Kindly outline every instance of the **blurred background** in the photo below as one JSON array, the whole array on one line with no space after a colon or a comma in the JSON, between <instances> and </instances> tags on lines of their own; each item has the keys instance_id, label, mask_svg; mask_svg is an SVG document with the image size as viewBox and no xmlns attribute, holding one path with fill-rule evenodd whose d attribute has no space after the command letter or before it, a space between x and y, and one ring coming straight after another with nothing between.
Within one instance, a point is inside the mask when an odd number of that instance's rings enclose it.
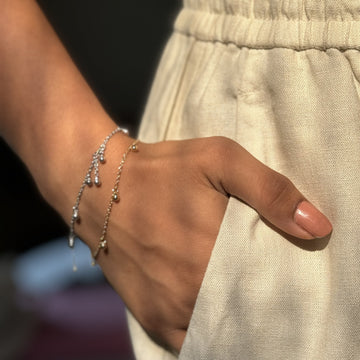
<instances>
[{"instance_id":1,"label":"blurred background","mask_svg":"<svg viewBox=\"0 0 360 360\"><path fill-rule=\"evenodd\" d=\"M43 201L25 168L0 138L0 160L1 164L0 191L0 360L58 359L89 360L133 359L126 324L124 309L120 299L106 283L99 269L90 267L90 254L85 246L78 245L76 254L79 271L72 272L71 255L66 243L67 226L55 212ZM135 136L161 52L172 29L172 25L181 4L179 0L128 1L110 0L38 0L41 6L81 71L110 115Z\"/></svg>"}]
</instances>

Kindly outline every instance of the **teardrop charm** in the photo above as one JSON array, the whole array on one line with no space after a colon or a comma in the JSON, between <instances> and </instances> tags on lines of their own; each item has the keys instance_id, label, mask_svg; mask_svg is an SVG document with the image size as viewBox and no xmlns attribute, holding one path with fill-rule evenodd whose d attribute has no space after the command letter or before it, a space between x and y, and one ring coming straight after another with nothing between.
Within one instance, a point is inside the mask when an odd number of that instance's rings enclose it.
<instances>
[{"instance_id":1,"label":"teardrop charm","mask_svg":"<svg viewBox=\"0 0 360 360\"><path fill-rule=\"evenodd\" d=\"M68 244L70 248L73 248L74 247L75 239L76 236L75 233L71 232L69 235L68 240Z\"/></svg>"},{"instance_id":2,"label":"teardrop charm","mask_svg":"<svg viewBox=\"0 0 360 360\"><path fill-rule=\"evenodd\" d=\"M75 221L79 219L79 212L78 208L74 207L73 208L73 213L72 217L74 221Z\"/></svg>"}]
</instances>

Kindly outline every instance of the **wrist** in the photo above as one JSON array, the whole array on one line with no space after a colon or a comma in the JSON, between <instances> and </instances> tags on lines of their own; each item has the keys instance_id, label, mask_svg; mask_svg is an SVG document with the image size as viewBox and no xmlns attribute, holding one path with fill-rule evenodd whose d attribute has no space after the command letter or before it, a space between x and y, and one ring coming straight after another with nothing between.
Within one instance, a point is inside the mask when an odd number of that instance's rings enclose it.
<instances>
[{"instance_id":1,"label":"wrist","mask_svg":"<svg viewBox=\"0 0 360 360\"><path fill-rule=\"evenodd\" d=\"M116 128L116 124L107 116L99 117L93 122L80 127L76 124L72 125L70 131L64 132L64 125L62 129L63 134L57 134L57 139L49 146L44 155L41 167L37 166L33 174L41 193L44 197L61 215L67 222L71 215L72 207L92 160L92 156L106 137L110 133ZM117 153L125 149L129 141L129 137L122 133L116 133L107 146L106 153L106 163L100 165L101 176L105 178L108 177Z\"/></svg>"},{"instance_id":2,"label":"wrist","mask_svg":"<svg viewBox=\"0 0 360 360\"><path fill-rule=\"evenodd\" d=\"M119 184L120 178L126 157L130 151L137 151L136 141L127 136L127 130L117 127L108 134L97 149L93 153L89 160L90 164L82 178L80 187L77 192L77 196L72 199L72 207L68 206L65 212L70 215L65 217L68 222L70 218L69 245L73 248L75 237L79 236L93 249L97 241L97 251L95 256L93 252L94 261L100 251L106 248L107 241L106 239L108 223L113 203L118 201L119 197ZM99 239L94 239L94 234L98 232L102 228L102 235ZM108 148L109 143L113 136L115 140L111 140L112 146ZM126 143L124 152L124 142Z\"/></svg>"}]
</instances>

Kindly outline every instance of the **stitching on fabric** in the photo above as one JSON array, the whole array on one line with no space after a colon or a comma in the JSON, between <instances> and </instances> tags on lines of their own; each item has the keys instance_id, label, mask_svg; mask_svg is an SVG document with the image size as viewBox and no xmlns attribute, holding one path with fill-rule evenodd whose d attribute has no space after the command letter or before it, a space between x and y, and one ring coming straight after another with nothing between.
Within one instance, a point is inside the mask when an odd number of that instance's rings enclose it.
<instances>
[{"instance_id":1,"label":"stitching on fabric","mask_svg":"<svg viewBox=\"0 0 360 360\"><path fill-rule=\"evenodd\" d=\"M297 19L263 19L251 18L240 15L226 15L202 12L195 10L184 9L179 15L175 23L175 31L183 34L190 35L201 41L210 41L234 44L251 48L267 48L282 47L296 50L315 49L324 50L332 48L341 50L352 49L360 49L360 43L355 41L358 37L355 30L360 25L360 21L353 20L341 21L335 20L317 21ZM266 37L261 41L261 45L253 44L255 41L248 41L243 35L240 39L232 39L230 30L222 33L216 38L216 30L211 25L215 25L220 23L229 30L229 28L236 30L238 22L244 21L243 25L244 31L248 29L250 31L253 25L259 36L263 32L263 28L267 23L267 31L270 29L272 34L281 29L285 30L290 27L297 31L298 39L297 43L292 43L282 42L281 39L273 39L269 33L267 42ZM302 29L309 29L313 32L318 28L320 29L313 34L315 38L302 38ZM207 20L205 16L198 16L196 12L211 15ZM350 44L350 34L353 40ZM223 35L228 38L223 40ZM344 34L349 34L346 38ZM340 37L343 41L339 42ZM334 29L333 33L330 29ZM317 32L319 36L315 36ZM213 35L214 39L210 39Z\"/></svg>"},{"instance_id":2,"label":"stitching on fabric","mask_svg":"<svg viewBox=\"0 0 360 360\"><path fill-rule=\"evenodd\" d=\"M302 48L289 46L272 45L268 46L263 46L265 45L260 46L240 45L233 41L226 41L215 39L211 40L207 39L204 39L194 35L178 29L174 29L174 32L187 37L193 38L197 41L211 43L218 43L222 44L226 46L232 45L238 48L242 48L262 50L269 50L278 48L289 49L300 52L301 51L312 50L316 50L324 52L328 50L333 49L337 50L340 52L345 52L351 50L360 51L360 44L353 47L350 46L346 48L344 48L333 46L324 47L316 46L310 46Z\"/></svg>"},{"instance_id":3,"label":"stitching on fabric","mask_svg":"<svg viewBox=\"0 0 360 360\"><path fill-rule=\"evenodd\" d=\"M172 105L167 121L167 123L163 130L162 139L166 141L168 134L169 130L171 121L173 119L175 106L180 93L180 91L184 81L184 77L188 67L188 60L192 54L193 48L195 44L196 40L197 39L193 37L193 41L194 40L191 44L185 59L183 66L177 86L176 92L174 97Z\"/></svg>"},{"instance_id":4,"label":"stitching on fabric","mask_svg":"<svg viewBox=\"0 0 360 360\"><path fill-rule=\"evenodd\" d=\"M200 13L208 15L217 16L241 17L250 20L255 20L272 22L276 21L293 22L315 22L319 23L334 22L340 23L349 22L360 22L360 14L358 19L354 19L352 16L352 19L348 19L338 20L330 18L331 19L326 19L322 20L314 19L307 17L305 19L299 18L295 19L291 19L287 17L260 17L248 17L242 14L231 14L217 13L213 11L206 11L197 9L185 8L181 11Z\"/></svg>"}]
</instances>

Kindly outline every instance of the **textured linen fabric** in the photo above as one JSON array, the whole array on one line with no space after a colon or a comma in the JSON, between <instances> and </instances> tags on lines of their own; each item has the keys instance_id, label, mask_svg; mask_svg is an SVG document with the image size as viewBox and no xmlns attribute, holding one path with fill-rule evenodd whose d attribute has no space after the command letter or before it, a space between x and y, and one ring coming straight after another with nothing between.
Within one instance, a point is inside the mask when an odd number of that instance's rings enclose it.
<instances>
[{"instance_id":1,"label":"textured linen fabric","mask_svg":"<svg viewBox=\"0 0 360 360\"><path fill-rule=\"evenodd\" d=\"M186 338L179 356L181 360L285 359L304 360L360 359L360 225L358 217L360 200L360 2L356 0L186 0L176 21L174 32L164 52L144 116L140 132L140 139L147 142L220 135L234 139L265 164L289 177L300 190L331 219L334 229L331 237L308 242L289 237L270 228L254 210L234 198L230 199L197 300ZM139 360L172 360L176 357L152 342L129 314L129 323L136 355Z\"/></svg>"}]
</instances>

